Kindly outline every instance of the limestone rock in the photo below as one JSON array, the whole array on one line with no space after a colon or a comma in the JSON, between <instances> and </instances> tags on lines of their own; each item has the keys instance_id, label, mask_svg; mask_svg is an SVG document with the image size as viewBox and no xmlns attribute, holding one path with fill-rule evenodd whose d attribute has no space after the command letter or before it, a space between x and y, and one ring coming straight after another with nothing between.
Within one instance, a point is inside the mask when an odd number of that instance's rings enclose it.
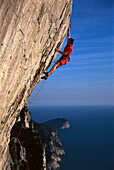
<instances>
[{"instance_id":1,"label":"limestone rock","mask_svg":"<svg viewBox=\"0 0 114 170\"><path fill-rule=\"evenodd\" d=\"M0 167L1 169L5 153L7 149L8 144L10 137L10 132L12 127L15 122L17 116L27 101L32 91L36 84L40 82L43 70L47 70L56 57L55 48L60 41L60 47L61 47L66 35L68 26L69 24L72 7L72 0L24 0L0 0L0 122Z\"/></svg>"},{"instance_id":2,"label":"limestone rock","mask_svg":"<svg viewBox=\"0 0 114 170\"><path fill-rule=\"evenodd\" d=\"M40 134L42 141L44 149L45 147L46 159L46 169L49 170L58 170L56 169L60 168L59 162L61 161L61 156L65 154L65 152L57 134L57 133L56 129L52 127L45 124L39 124L36 122L34 122L34 125L36 129L37 129Z\"/></svg>"}]
</instances>

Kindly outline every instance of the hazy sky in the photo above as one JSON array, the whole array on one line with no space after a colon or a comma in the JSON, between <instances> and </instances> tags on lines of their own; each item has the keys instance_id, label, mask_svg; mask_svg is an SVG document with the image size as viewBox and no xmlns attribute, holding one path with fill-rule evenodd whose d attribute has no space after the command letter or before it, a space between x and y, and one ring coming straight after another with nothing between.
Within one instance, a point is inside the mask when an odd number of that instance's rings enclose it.
<instances>
[{"instance_id":1,"label":"hazy sky","mask_svg":"<svg viewBox=\"0 0 114 170\"><path fill-rule=\"evenodd\" d=\"M112 24L114 21L113 4L113 0L87 0L89 1L81 0L73 0L73 8L71 17L72 23L71 37L75 38L73 53L72 53L70 62L66 65L59 68L49 77L42 90L33 103L32 106L37 105L37 106L44 105L110 105L114 104L114 64L113 42L114 34L113 30L114 28ZM36 86L29 100L31 100L40 87L44 80ZM66 39L63 45L62 50L66 44ZM60 55L59 54L55 60L59 59Z\"/></svg>"}]
</instances>

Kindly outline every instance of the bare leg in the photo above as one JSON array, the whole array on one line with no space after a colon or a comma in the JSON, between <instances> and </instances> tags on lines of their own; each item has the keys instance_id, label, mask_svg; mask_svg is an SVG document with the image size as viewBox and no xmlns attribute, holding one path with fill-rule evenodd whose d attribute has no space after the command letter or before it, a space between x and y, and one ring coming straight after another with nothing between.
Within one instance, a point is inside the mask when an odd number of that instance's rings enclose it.
<instances>
[{"instance_id":1,"label":"bare leg","mask_svg":"<svg viewBox=\"0 0 114 170\"><path fill-rule=\"evenodd\" d=\"M41 78L47 80L47 79L50 74L51 74L61 65L59 61L57 64L56 62L49 72L43 73L46 75Z\"/></svg>"},{"instance_id":2,"label":"bare leg","mask_svg":"<svg viewBox=\"0 0 114 170\"><path fill-rule=\"evenodd\" d=\"M60 62L56 63L54 65L48 73L48 76L54 72L60 65Z\"/></svg>"}]
</instances>

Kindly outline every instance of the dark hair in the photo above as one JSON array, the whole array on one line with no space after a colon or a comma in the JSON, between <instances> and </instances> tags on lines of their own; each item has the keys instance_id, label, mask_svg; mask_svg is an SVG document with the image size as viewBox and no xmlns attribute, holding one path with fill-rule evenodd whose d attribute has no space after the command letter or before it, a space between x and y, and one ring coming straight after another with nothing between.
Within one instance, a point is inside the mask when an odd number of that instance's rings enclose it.
<instances>
[{"instance_id":1,"label":"dark hair","mask_svg":"<svg viewBox=\"0 0 114 170\"><path fill-rule=\"evenodd\" d=\"M74 42L74 39L70 38L69 37L69 41L70 39L72 46Z\"/></svg>"}]
</instances>

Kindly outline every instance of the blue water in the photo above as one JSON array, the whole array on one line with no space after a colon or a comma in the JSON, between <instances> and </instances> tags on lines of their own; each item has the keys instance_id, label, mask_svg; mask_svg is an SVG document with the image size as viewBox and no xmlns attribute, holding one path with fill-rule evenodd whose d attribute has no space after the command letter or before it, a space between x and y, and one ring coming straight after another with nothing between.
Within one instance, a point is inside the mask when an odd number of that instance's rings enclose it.
<instances>
[{"instance_id":1,"label":"blue water","mask_svg":"<svg viewBox=\"0 0 114 170\"><path fill-rule=\"evenodd\" d=\"M48 120L60 117L64 117L64 118L68 119L71 126L70 128L63 131L58 131L59 136L65 150L65 155L62 159L61 166L61 170L114 170L114 107L112 106L82 106L84 107L78 106L68 106L66 107L62 106L58 107L57 106L53 107L31 107L31 109L30 109L32 113L31 115L32 119L40 123L44 122Z\"/></svg>"}]
</instances>

